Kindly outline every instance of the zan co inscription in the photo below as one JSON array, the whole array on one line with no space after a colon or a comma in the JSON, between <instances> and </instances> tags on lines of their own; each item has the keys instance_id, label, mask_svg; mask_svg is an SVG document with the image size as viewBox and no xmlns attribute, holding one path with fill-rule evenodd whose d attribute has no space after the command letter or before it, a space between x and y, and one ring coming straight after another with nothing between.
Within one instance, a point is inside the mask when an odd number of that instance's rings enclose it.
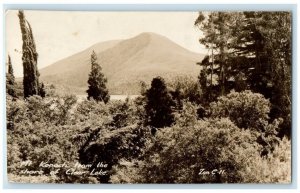
<instances>
[{"instance_id":1,"label":"zan co inscription","mask_svg":"<svg viewBox=\"0 0 300 193\"><path fill-rule=\"evenodd\" d=\"M225 170L221 169L216 169L208 170L203 168L201 169L200 170L198 174L203 176L206 175L214 175L218 174L221 175L225 174Z\"/></svg>"}]
</instances>

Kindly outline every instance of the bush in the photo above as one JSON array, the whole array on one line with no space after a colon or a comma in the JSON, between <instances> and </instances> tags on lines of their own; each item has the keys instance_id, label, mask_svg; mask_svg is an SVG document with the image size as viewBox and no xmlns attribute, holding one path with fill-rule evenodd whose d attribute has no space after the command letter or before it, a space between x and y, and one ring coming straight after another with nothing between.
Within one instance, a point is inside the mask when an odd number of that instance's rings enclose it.
<instances>
[{"instance_id":1,"label":"bush","mask_svg":"<svg viewBox=\"0 0 300 193\"><path fill-rule=\"evenodd\" d=\"M113 120L112 121L110 125L116 128L120 128L132 125L137 123L141 123L142 121L139 116L138 113L140 112L137 112L138 110L134 102L128 98L124 101L119 100L115 101L110 101L108 105L110 115L111 115Z\"/></svg>"},{"instance_id":2,"label":"bush","mask_svg":"<svg viewBox=\"0 0 300 193\"><path fill-rule=\"evenodd\" d=\"M84 100L78 104L77 105L74 110L74 124L81 127L81 129L85 129L83 128L88 127L94 128L109 124L112 120L112 118L110 114L108 106L103 103L105 102L98 102L92 99L90 100Z\"/></svg>"},{"instance_id":3,"label":"bush","mask_svg":"<svg viewBox=\"0 0 300 193\"><path fill-rule=\"evenodd\" d=\"M144 160L136 163L138 166L137 170L129 166L127 170L129 176L131 171L135 172L132 175L140 176L137 182L144 183L222 183L243 182L242 172L246 171L247 161L249 156L253 155L261 149L260 145L255 142L257 136L248 130L243 130L238 128L228 119L223 118L221 119L211 119L198 121L193 126L183 127L178 125L158 131L156 136L150 144L149 142L145 152ZM210 171L216 169L226 171L222 174L210 175L200 175L201 168Z\"/></svg>"},{"instance_id":4,"label":"bush","mask_svg":"<svg viewBox=\"0 0 300 193\"><path fill-rule=\"evenodd\" d=\"M217 101L210 104L210 109L211 117L216 118L224 117L228 117L233 122L240 128L250 128L254 129L258 131L263 131L267 121L269 120L270 104L269 100L264 98L262 94L254 93L248 90L241 92L230 92L228 95L219 97Z\"/></svg>"},{"instance_id":5,"label":"bush","mask_svg":"<svg viewBox=\"0 0 300 193\"><path fill-rule=\"evenodd\" d=\"M258 153L249 157L249 161L247 165L247 169L242 175L245 183L291 183L291 141L284 137L279 144L275 146L275 150L267 156L261 157Z\"/></svg>"},{"instance_id":6,"label":"bush","mask_svg":"<svg viewBox=\"0 0 300 193\"><path fill-rule=\"evenodd\" d=\"M73 95L68 95L52 97L48 97L43 99L42 97L35 95L34 96L28 97L26 101L25 100L26 110L26 114L25 114L30 121L34 123L35 122L44 122L49 124L58 125L64 125L68 123L71 119L71 111L75 104L77 100L75 96Z\"/></svg>"},{"instance_id":7,"label":"bush","mask_svg":"<svg viewBox=\"0 0 300 193\"><path fill-rule=\"evenodd\" d=\"M80 120L81 121L74 126L74 134L72 138L73 143L77 144L79 156L79 162L82 164L92 164L94 168L98 162L102 162L108 164L107 170L108 174L97 178L101 183L110 183L110 176L114 174L113 167L117 165L120 159L130 159L138 157L143 149L145 139L149 134L150 129L141 126L138 116L138 110L134 102L129 99L125 101L110 101L106 104L94 101L82 101L77 107L74 114L76 120Z\"/></svg>"},{"instance_id":8,"label":"bush","mask_svg":"<svg viewBox=\"0 0 300 193\"><path fill-rule=\"evenodd\" d=\"M173 100L175 100L177 104L177 108L179 108L179 110L182 106L182 101L185 100L195 104L200 104L202 99L201 94L202 96L202 92L200 87L197 81L192 78L188 76L178 76L168 83L169 89L170 87L170 92L173 98Z\"/></svg>"},{"instance_id":9,"label":"bush","mask_svg":"<svg viewBox=\"0 0 300 193\"><path fill-rule=\"evenodd\" d=\"M199 107L196 105L195 105L188 101L183 101L182 106L182 110L177 111L175 114L175 124L176 124L183 127L190 126L194 126L197 121L197 115L198 117L197 111Z\"/></svg>"},{"instance_id":10,"label":"bush","mask_svg":"<svg viewBox=\"0 0 300 193\"><path fill-rule=\"evenodd\" d=\"M132 125L127 127L110 130L104 127L100 128L96 134L90 133L93 138L88 137L88 138L81 147L79 151L79 161L83 164L92 164L94 168L98 164L96 163L102 162L108 164L106 170L108 173L104 176L99 176L98 179L101 183L109 183L110 179L110 176L114 174L112 168L118 164L120 159L126 159L130 160L138 157L142 154L145 141L149 135L149 129L141 127L136 125Z\"/></svg>"},{"instance_id":11,"label":"bush","mask_svg":"<svg viewBox=\"0 0 300 193\"><path fill-rule=\"evenodd\" d=\"M110 179L110 182L114 184L133 184L138 183L143 176L142 177L139 173L138 166L141 161L135 160L133 160L129 161L125 159L121 159L117 165L116 165L112 168L113 172L113 174Z\"/></svg>"},{"instance_id":12,"label":"bush","mask_svg":"<svg viewBox=\"0 0 300 193\"><path fill-rule=\"evenodd\" d=\"M7 98L7 118L8 122L7 133L8 170L14 179L19 173L22 168L20 168L21 161L32 160L32 165L27 167L27 169L36 170L42 161L48 161L52 163L74 162L78 157L76 148L70 140L74 132L69 124L71 123L72 117L72 110L76 101L75 96L47 97L43 99L39 96L30 96L26 101L17 99L11 100L11 98ZM20 176L19 180L24 180L24 182L29 182L34 181L41 182L48 181L44 177L39 180L33 180L34 176ZM49 169L45 167L44 171L45 175L49 175ZM65 179L59 179L62 181ZM49 180L52 182L53 179Z\"/></svg>"}]
</instances>

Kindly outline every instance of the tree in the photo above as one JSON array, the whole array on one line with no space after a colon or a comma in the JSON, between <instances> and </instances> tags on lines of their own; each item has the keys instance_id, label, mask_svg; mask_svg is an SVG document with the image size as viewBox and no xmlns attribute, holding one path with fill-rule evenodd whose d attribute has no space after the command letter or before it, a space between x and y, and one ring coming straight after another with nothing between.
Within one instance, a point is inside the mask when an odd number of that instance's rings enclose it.
<instances>
[{"instance_id":1,"label":"tree","mask_svg":"<svg viewBox=\"0 0 300 193\"><path fill-rule=\"evenodd\" d=\"M43 98L47 95L46 94L44 83L42 83L39 88L39 93L42 98Z\"/></svg>"},{"instance_id":2,"label":"tree","mask_svg":"<svg viewBox=\"0 0 300 193\"><path fill-rule=\"evenodd\" d=\"M269 98L272 105L270 115L271 119L282 117L284 121L280 135L290 135L291 121L291 68L292 64L291 57L291 16L290 12L243 12L243 20L240 20L237 26L239 33L236 33L233 49L236 52L234 64L240 63L244 63L244 65L235 65L239 68L237 70L245 75L245 81L249 88L255 92L258 92Z\"/></svg>"},{"instance_id":3,"label":"tree","mask_svg":"<svg viewBox=\"0 0 300 193\"><path fill-rule=\"evenodd\" d=\"M204 13L200 12L195 24L203 32L204 36L200 39L200 43L204 44L211 52L209 59L205 58L200 64L203 68L201 74L202 84L206 83L203 79L207 72L207 89L209 93L208 100L212 101L220 95L224 95L234 88L237 92L249 89L254 92L263 94L265 98L269 98L272 105L270 116L272 120L282 116L284 121L281 133L289 136L291 125L291 26L291 14L288 12L238 12L234 13L224 12L212 12ZM213 74L216 78L216 85L212 85L213 81ZM211 97L216 89L216 96Z\"/></svg>"},{"instance_id":4,"label":"tree","mask_svg":"<svg viewBox=\"0 0 300 193\"><path fill-rule=\"evenodd\" d=\"M15 79L12 65L10 56L8 54L8 73L6 75L6 89L7 93L13 97L17 96L16 95L15 86Z\"/></svg>"},{"instance_id":5,"label":"tree","mask_svg":"<svg viewBox=\"0 0 300 193\"><path fill-rule=\"evenodd\" d=\"M172 113L172 107L174 107L175 103L174 103L170 94L166 86L164 79L160 77L157 77L153 79L151 84L151 88L147 90L146 95L146 99L147 101L145 106L146 116L146 123L156 128L160 128L164 127L169 126L174 122L174 116Z\"/></svg>"},{"instance_id":6,"label":"tree","mask_svg":"<svg viewBox=\"0 0 300 193\"><path fill-rule=\"evenodd\" d=\"M144 96L147 90L147 85L144 81L140 81L140 93L143 97Z\"/></svg>"},{"instance_id":7,"label":"tree","mask_svg":"<svg viewBox=\"0 0 300 193\"><path fill-rule=\"evenodd\" d=\"M37 67L37 62L38 54L36 51L36 47L33 36L32 29L29 23L25 18L24 12L20 9L18 16L20 21L20 25L22 34L23 46L22 45L23 53L22 59L23 61L23 68L24 76L23 80L24 92L24 98L26 98L33 95L38 95L39 93L39 73Z\"/></svg>"},{"instance_id":8,"label":"tree","mask_svg":"<svg viewBox=\"0 0 300 193\"><path fill-rule=\"evenodd\" d=\"M291 93L292 89L291 85L292 55L292 45L291 16L291 12L274 12L270 13L264 13L261 17L262 19L257 21L259 24L258 29L265 39L265 51L267 54L267 60L269 64L271 64L269 68L270 80L270 100L272 104L271 113L270 115L272 118L281 117L285 120L284 121L280 135L285 135L289 136L291 129Z\"/></svg>"},{"instance_id":9,"label":"tree","mask_svg":"<svg viewBox=\"0 0 300 193\"><path fill-rule=\"evenodd\" d=\"M104 76L104 75L101 71L103 70L102 69L97 60L97 56L94 50L91 56L91 72L90 72L88 81L89 87L87 91L88 96L88 100L93 99L97 101L102 101L106 103L107 103L110 97L108 91L108 90L106 87L107 80Z\"/></svg>"},{"instance_id":10,"label":"tree","mask_svg":"<svg viewBox=\"0 0 300 193\"><path fill-rule=\"evenodd\" d=\"M197 64L203 67L203 71L207 71L210 75L209 80L209 85L208 87L211 93L213 86L213 79L214 75L216 76L218 93L219 95L223 95L227 93L229 89L225 87L229 85L227 84L230 79L230 74L228 70L230 69L230 54L231 32L231 27L234 23L237 14L228 12L200 12L198 17L195 22L195 26L199 27L199 29L203 32L204 36L199 40L201 44L205 45L211 54L204 58L202 62ZM200 76L204 76L204 72ZM211 100L213 96L209 96ZM206 68L210 65L209 69Z\"/></svg>"}]
</instances>

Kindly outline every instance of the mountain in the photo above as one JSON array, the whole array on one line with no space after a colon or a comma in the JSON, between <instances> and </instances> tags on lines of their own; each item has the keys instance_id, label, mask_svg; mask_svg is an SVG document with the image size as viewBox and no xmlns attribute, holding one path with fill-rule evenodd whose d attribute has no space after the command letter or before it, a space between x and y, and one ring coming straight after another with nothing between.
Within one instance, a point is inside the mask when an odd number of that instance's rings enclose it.
<instances>
[{"instance_id":1,"label":"mountain","mask_svg":"<svg viewBox=\"0 0 300 193\"><path fill-rule=\"evenodd\" d=\"M93 50L96 52L99 62L108 81L108 88L111 94L139 94L140 88L140 82L143 81L150 85L152 79L157 76L161 76L167 79L177 76L185 75L195 77L199 74L200 68L196 63L202 60L204 55L192 52L180 46L163 36L153 33L143 33L127 40L117 40L99 43L94 45L87 49L74 55L70 56L40 70L40 78L43 82L70 88L76 94L86 94L88 76L91 67L90 60L90 56Z\"/></svg>"}]
</instances>

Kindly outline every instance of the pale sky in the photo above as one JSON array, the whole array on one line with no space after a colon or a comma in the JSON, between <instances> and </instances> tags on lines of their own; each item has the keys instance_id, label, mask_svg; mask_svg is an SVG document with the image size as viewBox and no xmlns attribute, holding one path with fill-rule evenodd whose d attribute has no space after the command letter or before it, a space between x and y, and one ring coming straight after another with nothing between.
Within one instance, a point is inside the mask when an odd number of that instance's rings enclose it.
<instances>
[{"instance_id":1,"label":"pale sky","mask_svg":"<svg viewBox=\"0 0 300 193\"><path fill-rule=\"evenodd\" d=\"M32 11L24 10L25 16L32 28L39 57L38 60L38 68L40 69L57 61L64 58L81 51L97 43L110 40L131 38L143 32L153 32L167 37L176 43L192 51L200 53L206 53L204 46L200 45L198 40L202 33L193 25L198 13L196 12L107 12L102 12L54 11ZM12 60L15 76L18 77L22 76L23 72L21 56L22 46L21 33L18 16L18 11L12 10L6 12L6 57L8 53Z\"/></svg>"}]
</instances>

